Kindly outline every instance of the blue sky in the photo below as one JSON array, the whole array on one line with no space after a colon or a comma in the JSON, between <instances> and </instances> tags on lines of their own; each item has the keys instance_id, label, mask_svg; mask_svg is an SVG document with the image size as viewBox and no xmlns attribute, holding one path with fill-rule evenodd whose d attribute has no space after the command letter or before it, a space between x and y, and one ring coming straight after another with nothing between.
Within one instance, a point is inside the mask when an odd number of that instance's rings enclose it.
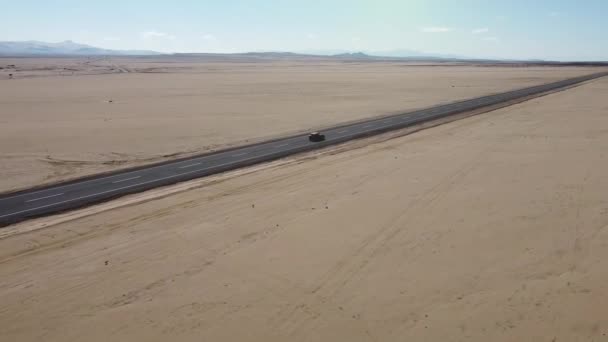
<instances>
[{"instance_id":1,"label":"blue sky","mask_svg":"<svg viewBox=\"0 0 608 342\"><path fill-rule=\"evenodd\" d=\"M166 52L310 51L327 50L374 51L411 50L476 57L525 58L572 60L608 60L608 0L602 0L537 0L489 1L473 0L326 0L290 1L272 0L130 1L107 0L101 1L60 1L0 0L3 11L0 23L0 41L37 40L53 42L71 40L112 49L148 49Z\"/></svg>"}]
</instances>

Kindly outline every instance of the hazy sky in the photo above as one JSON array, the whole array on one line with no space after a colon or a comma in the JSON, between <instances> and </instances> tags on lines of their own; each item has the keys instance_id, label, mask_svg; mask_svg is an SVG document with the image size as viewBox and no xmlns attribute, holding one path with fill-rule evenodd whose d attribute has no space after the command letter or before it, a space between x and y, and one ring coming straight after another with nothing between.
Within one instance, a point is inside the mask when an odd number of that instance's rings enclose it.
<instances>
[{"instance_id":1,"label":"hazy sky","mask_svg":"<svg viewBox=\"0 0 608 342\"><path fill-rule=\"evenodd\" d=\"M160 1L148 0L60 1L0 0L2 15L0 22L0 40L37 40L54 42L70 40L113 49L148 49L165 52L213 52L330 50L375 51L403 49L477 57L532 58L571 60L608 59L608 0L499 0L358 0L293 1L269 0Z\"/></svg>"}]
</instances>

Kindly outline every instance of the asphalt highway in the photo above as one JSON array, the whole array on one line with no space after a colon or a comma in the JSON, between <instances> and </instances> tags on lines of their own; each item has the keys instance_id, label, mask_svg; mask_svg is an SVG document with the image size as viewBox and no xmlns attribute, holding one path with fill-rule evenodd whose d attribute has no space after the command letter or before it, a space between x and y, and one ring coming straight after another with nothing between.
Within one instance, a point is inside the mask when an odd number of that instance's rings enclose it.
<instances>
[{"instance_id":1,"label":"asphalt highway","mask_svg":"<svg viewBox=\"0 0 608 342\"><path fill-rule=\"evenodd\" d=\"M140 192L154 188L273 160L291 155L393 130L399 129L452 115L548 92L600 77L607 76L608 72L602 72L561 81L472 99L386 117L371 119L366 121L334 127L321 131L327 138L322 142L310 142L307 135L303 134L214 153L129 171L118 171L112 174L71 182L0 196L0 227L31 218L69 210L133 193Z\"/></svg>"}]
</instances>

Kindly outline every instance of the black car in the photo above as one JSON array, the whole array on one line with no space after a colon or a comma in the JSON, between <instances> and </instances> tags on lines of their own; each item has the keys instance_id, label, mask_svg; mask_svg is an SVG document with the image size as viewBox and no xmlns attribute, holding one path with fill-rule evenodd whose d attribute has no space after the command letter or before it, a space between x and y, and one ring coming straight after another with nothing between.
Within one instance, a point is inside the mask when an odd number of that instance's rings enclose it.
<instances>
[{"instance_id":1,"label":"black car","mask_svg":"<svg viewBox=\"0 0 608 342\"><path fill-rule=\"evenodd\" d=\"M309 134L309 141L313 142L317 142L324 141L325 139L325 135L318 132L313 132Z\"/></svg>"}]
</instances>

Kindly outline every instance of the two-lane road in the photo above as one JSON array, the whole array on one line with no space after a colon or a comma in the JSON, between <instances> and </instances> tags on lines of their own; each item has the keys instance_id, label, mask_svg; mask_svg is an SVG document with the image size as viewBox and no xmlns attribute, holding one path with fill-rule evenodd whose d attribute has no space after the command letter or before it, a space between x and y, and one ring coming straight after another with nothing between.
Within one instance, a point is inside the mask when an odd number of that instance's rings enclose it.
<instances>
[{"instance_id":1,"label":"two-lane road","mask_svg":"<svg viewBox=\"0 0 608 342\"><path fill-rule=\"evenodd\" d=\"M0 225L8 225L28 218L55 213L88 205L124 195L201 177L276 159L290 155L392 130L398 129L456 114L544 93L608 75L608 71L551 83L429 108L387 117L371 119L367 121L335 127L322 131L326 136L326 141L314 143L309 141L307 135L299 135L215 153L129 171L119 171L112 174L84 180L60 184L49 187L0 196Z\"/></svg>"}]
</instances>

